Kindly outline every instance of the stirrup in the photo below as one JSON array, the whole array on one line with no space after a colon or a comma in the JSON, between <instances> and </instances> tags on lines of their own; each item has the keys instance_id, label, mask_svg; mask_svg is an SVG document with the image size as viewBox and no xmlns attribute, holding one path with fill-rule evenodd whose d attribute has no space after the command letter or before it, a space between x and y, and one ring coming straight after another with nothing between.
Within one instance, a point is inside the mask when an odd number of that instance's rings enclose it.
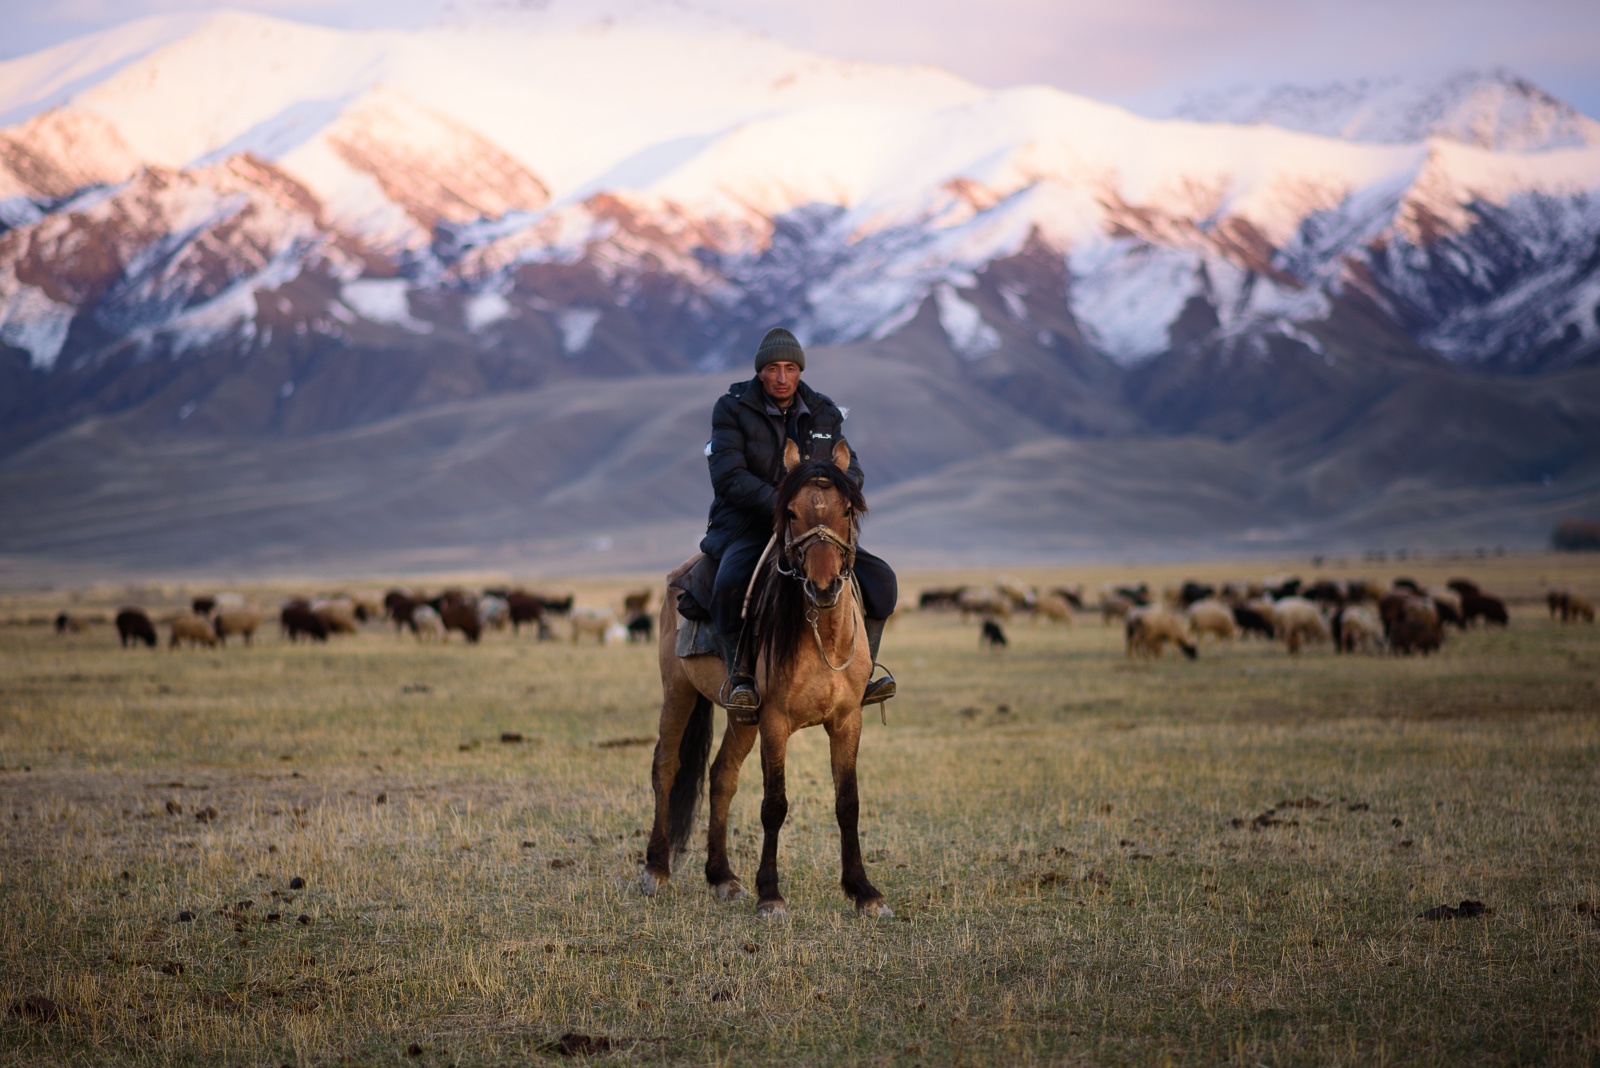
<instances>
[{"instance_id":1,"label":"stirrup","mask_svg":"<svg viewBox=\"0 0 1600 1068\"><path fill-rule=\"evenodd\" d=\"M882 703L896 696L897 690L896 681L888 669L884 668L884 675L880 678L870 681L865 688L862 703L863 707L873 704ZM881 664L874 663L874 668L882 668Z\"/></svg>"},{"instance_id":2,"label":"stirrup","mask_svg":"<svg viewBox=\"0 0 1600 1068\"><path fill-rule=\"evenodd\" d=\"M761 698L754 685L754 680L746 676L728 676L723 684L722 702L727 711L730 721L741 726L752 726L758 724Z\"/></svg>"}]
</instances>

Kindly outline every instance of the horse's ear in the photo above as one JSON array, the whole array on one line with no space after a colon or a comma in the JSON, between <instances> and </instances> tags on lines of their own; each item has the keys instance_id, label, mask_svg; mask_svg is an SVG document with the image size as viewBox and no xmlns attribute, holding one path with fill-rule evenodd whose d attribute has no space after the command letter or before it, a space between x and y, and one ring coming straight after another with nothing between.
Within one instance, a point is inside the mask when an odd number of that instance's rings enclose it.
<instances>
[{"instance_id":1,"label":"horse's ear","mask_svg":"<svg viewBox=\"0 0 1600 1068\"><path fill-rule=\"evenodd\" d=\"M851 451L846 441L841 437L836 443L832 451L832 462L842 472L848 473L851 459Z\"/></svg>"},{"instance_id":2,"label":"horse's ear","mask_svg":"<svg viewBox=\"0 0 1600 1068\"><path fill-rule=\"evenodd\" d=\"M784 448L783 459L784 468L786 472L794 470L801 462L801 456L798 446L792 438L787 440Z\"/></svg>"}]
</instances>

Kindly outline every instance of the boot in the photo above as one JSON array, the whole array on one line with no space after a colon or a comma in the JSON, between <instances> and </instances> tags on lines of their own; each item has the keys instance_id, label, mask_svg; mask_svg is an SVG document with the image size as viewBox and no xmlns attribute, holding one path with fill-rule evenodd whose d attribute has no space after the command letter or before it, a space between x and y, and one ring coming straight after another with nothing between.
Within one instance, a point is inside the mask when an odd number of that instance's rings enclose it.
<instances>
[{"instance_id":1,"label":"boot","mask_svg":"<svg viewBox=\"0 0 1600 1068\"><path fill-rule=\"evenodd\" d=\"M715 637L715 644L725 666L727 676L722 688L725 699L724 703L731 721L740 725L755 725L759 720L759 711L761 700L748 666L740 662L738 641L717 633Z\"/></svg>"},{"instance_id":2,"label":"boot","mask_svg":"<svg viewBox=\"0 0 1600 1068\"><path fill-rule=\"evenodd\" d=\"M887 621L867 619L865 624L869 645L869 652L875 668L882 668L883 676L869 682L864 692L862 706L885 702L896 695L897 689L896 682L889 670L876 662L883 632Z\"/></svg>"}]
</instances>

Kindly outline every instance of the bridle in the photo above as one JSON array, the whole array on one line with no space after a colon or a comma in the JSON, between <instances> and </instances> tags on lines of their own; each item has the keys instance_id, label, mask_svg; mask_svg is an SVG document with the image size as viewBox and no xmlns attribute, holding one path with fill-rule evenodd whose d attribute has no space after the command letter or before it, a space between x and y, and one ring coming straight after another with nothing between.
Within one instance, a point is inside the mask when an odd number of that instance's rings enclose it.
<instances>
[{"instance_id":1,"label":"bridle","mask_svg":"<svg viewBox=\"0 0 1600 1068\"><path fill-rule=\"evenodd\" d=\"M819 613L830 611L838 605L846 583L855 584L853 571L857 552L858 524L853 514L850 519L848 540L842 538L825 524L818 524L796 537L786 522L782 554L775 564L777 571L784 576L800 580L808 606L806 613L819 653L829 668L837 672L849 667L855 658L855 635L851 641L852 654L844 663L836 666L829 659L822 642L818 625ZM843 555L838 591L830 600L824 601L810 578L806 574L805 563L810 547L823 542L834 545ZM814 484L828 485L827 480L817 479ZM853 613L851 621L860 626Z\"/></svg>"}]
</instances>

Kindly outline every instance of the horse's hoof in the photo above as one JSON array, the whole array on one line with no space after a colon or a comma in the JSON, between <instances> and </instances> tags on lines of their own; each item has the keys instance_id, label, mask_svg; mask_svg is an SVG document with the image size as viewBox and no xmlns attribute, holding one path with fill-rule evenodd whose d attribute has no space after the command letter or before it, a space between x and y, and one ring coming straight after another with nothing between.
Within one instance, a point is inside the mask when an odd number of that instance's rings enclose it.
<instances>
[{"instance_id":1,"label":"horse's hoof","mask_svg":"<svg viewBox=\"0 0 1600 1068\"><path fill-rule=\"evenodd\" d=\"M768 920L784 919L788 918L789 914L786 904L783 900L762 902L758 907L757 913L760 918Z\"/></svg>"},{"instance_id":2,"label":"horse's hoof","mask_svg":"<svg viewBox=\"0 0 1600 1068\"><path fill-rule=\"evenodd\" d=\"M722 883L716 884L713 888L715 894L718 899L724 901L737 901L742 900L748 896L746 890L736 878Z\"/></svg>"},{"instance_id":3,"label":"horse's hoof","mask_svg":"<svg viewBox=\"0 0 1600 1068\"><path fill-rule=\"evenodd\" d=\"M668 877L657 875L646 869L641 872L639 879L639 888L644 895L653 896L665 888L668 883Z\"/></svg>"},{"instance_id":4,"label":"horse's hoof","mask_svg":"<svg viewBox=\"0 0 1600 1068\"><path fill-rule=\"evenodd\" d=\"M857 916L871 919L890 920L894 919L895 914L882 898L873 901L857 904Z\"/></svg>"}]
</instances>

